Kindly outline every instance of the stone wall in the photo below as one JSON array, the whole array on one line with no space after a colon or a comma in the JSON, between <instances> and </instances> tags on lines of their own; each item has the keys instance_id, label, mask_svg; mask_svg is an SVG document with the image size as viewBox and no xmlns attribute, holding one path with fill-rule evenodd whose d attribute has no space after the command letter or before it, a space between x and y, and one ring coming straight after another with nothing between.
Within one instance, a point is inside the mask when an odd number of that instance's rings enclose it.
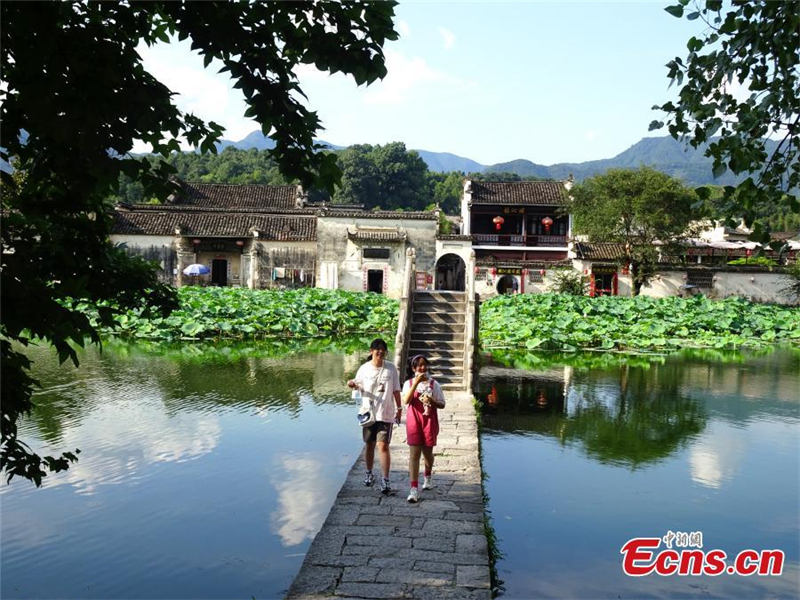
<instances>
[{"instance_id":1,"label":"stone wall","mask_svg":"<svg viewBox=\"0 0 800 600\"><path fill-rule=\"evenodd\" d=\"M316 287L316 273L317 251L315 242L283 242L279 243L260 242L258 252L258 270L257 279L253 287L263 289L292 289L302 287Z\"/></svg>"},{"instance_id":2,"label":"stone wall","mask_svg":"<svg viewBox=\"0 0 800 600\"><path fill-rule=\"evenodd\" d=\"M361 291L366 290L366 272L370 270L382 270L384 274L384 291L388 296L396 298L400 296L405 278L405 264L406 248L413 247L416 251L416 270L433 274L435 266L437 221L432 219L402 219L402 212L391 218L322 216L317 219L317 278L319 287L335 287L346 290ZM349 239L348 230L353 234L356 230L381 235L404 234L406 239L378 240ZM389 250L389 258L370 258L364 256L364 248Z\"/></svg>"},{"instance_id":3,"label":"stone wall","mask_svg":"<svg viewBox=\"0 0 800 600\"><path fill-rule=\"evenodd\" d=\"M170 236L115 235L110 236L111 243L122 244L129 254L140 256L148 260L157 262L161 268L158 274L158 279L164 283L175 284L178 261L178 255L173 243L174 238Z\"/></svg>"},{"instance_id":4,"label":"stone wall","mask_svg":"<svg viewBox=\"0 0 800 600\"><path fill-rule=\"evenodd\" d=\"M697 287L687 288L688 277L686 269L660 271L649 285L642 288L641 295L657 297L684 295L700 293L713 298L723 298L735 296L758 302L771 302L790 305L799 303L797 298L792 298L782 290L790 283L787 275L780 271L734 270L708 269L710 277L710 287Z\"/></svg>"}]
</instances>

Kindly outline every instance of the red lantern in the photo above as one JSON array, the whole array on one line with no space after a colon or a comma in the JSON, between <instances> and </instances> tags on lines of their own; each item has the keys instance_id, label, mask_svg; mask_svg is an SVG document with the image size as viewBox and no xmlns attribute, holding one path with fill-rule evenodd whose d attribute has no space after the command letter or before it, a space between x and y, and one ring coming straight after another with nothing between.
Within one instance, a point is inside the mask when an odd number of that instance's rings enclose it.
<instances>
[{"instance_id":1,"label":"red lantern","mask_svg":"<svg viewBox=\"0 0 800 600\"><path fill-rule=\"evenodd\" d=\"M192 242L195 245L199 245L201 242L201 240L199 239L193 239Z\"/></svg>"},{"instance_id":2,"label":"red lantern","mask_svg":"<svg viewBox=\"0 0 800 600\"><path fill-rule=\"evenodd\" d=\"M550 229L553 223L553 219L548 216L542 219L541 222L543 225L545 229L545 233L548 234L550 233Z\"/></svg>"},{"instance_id":3,"label":"red lantern","mask_svg":"<svg viewBox=\"0 0 800 600\"><path fill-rule=\"evenodd\" d=\"M496 229L496 231L500 231L501 227L504 222L504 218L501 216L495 216L492 221L495 225Z\"/></svg>"},{"instance_id":4,"label":"red lantern","mask_svg":"<svg viewBox=\"0 0 800 600\"><path fill-rule=\"evenodd\" d=\"M493 268L492 266L491 271L492 276L495 276L497 274L497 270L494 266Z\"/></svg>"},{"instance_id":5,"label":"red lantern","mask_svg":"<svg viewBox=\"0 0 800 600\"><path fill-rule=\"evenodd\" d=\"M235 244L239 247L243 247L245 242L242 240L236 240Z\"/></svg>"}]
</instances>

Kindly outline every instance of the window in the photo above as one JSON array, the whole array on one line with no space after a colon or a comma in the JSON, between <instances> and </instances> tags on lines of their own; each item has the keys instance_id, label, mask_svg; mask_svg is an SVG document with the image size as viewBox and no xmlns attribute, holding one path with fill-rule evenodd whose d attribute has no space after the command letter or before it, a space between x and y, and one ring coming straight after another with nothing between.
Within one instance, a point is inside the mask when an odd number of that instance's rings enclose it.
<instances>
[{"instance_id":1,"label":"window","mask_svg":"<svg viewBox=\"0 0 800 600\"><path fill-rule=\"evenodd\" d=\"M700 288L712 288L713 286L712 280L713 276L713 271L702 269L687 270L687 285L691 285Z\"/></svg>"},{"instance_id":2,"label":"window","mask_svg":"<svg viewBox=\"0 0 800 600\"><path fill-rule=\"evenodd\" d=\"M363 248L362 253L364 259L390 259L390 248Z\"/></svg>"}]
</instances>

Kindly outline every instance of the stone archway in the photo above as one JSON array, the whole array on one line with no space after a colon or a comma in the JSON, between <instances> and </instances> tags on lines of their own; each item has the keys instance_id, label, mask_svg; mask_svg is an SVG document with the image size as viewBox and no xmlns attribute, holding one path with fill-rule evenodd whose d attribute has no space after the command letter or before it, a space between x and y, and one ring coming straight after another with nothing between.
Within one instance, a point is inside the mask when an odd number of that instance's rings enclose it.
<instances>
[{"instance_id":1,"label":"stone archway","mask_svg":"<svg viewBox=\"0 0 800 600\"><path fill-rule=\"evenodd\" d=\"M517 279L514 275L506 274L498 279L496 287L497 292L502 295L507 294L514 294L519 292L519 283Z\"/></svg>"},{"instance_id":2,"label":"stone archway","mask_svg":"<svg viewBox=\"0 0 800 600\"><path fill-rule=\"evenodd\" d=\"M465 273L466 269L464 261L461 257L455 254L449 253L440 257L436 263L435 290L465 291Z\"/></svg>"}]
</instances>

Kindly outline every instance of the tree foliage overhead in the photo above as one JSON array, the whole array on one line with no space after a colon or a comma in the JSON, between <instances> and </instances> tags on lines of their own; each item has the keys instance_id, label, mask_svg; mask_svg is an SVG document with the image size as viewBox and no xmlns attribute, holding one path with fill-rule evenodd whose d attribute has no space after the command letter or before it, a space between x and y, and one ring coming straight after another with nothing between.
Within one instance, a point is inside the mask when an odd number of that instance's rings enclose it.
<instances>
[{"instance_id":1,"label":"tree foliage overhead","mask_svg":"<svg viewBox=\"0 0 800 600\"><path fill-rule=\"evenodd\" d=\"M247 111L276 142L273 157L285 177L331 191L339 176L334 157L315 149L313 137L320 124L317 115L302 104L303 94L293 70L299 64L312 64L324 71L349 73L360 85L386 75L382 43L397 37L392 24L394 2L335 2L104 2L0 3L0 119L3 124L0 159L13 162L16 174L2 173L2 322L0 329L3 392L0 467L9 478L20 475L39 484L47 472L66 468L75 455L41 458L17 437L17 420L32 409L28 359L11 344L42 338L56 346L62 359L78 359L72 345L100 339L86 316L63 307L65 297L111 301L122 310L142 302L167 310L174 304L174 292L158 284L152 265L130 257L109 243L111 205L121 172L142 185L142 197L163 196L169 189L169 164L128 155L137 139L150 144L162 157L179 149L179 137L205 151L213 151L223 128L181 111L173 103L172 92L144 69L137 44L188 38L207 64L216 58L245 96ZM101 310L101 324L112 324L112 309Z\"/></svg>"},{"instance_id":2,"label":"tree foliage overhead","mask_svg":"<svg viewBox=\"0 0 800 600\"><path fill-rule=\"evenodd\" d=\"M612 169L605 174L590 178L573 188L567 211L573 215L575 233L588 236L589 242L611 242L623 244L625 248L625 262L630 263L635 295L650 281L655 272L658 252L657 242L663 245L673 244L688 234L691 221L700 216L694 206L697 201L697 195L677 180L650 168L643 167L637 170Z\"/></svg>"},{"instance_id":3,"label":"tree foliage overhead","mask_svg":"<svg viewBox=\"0 0 800 600\"><path fill-rule=\"evenodd\" d=\"M781 204L798 213L797 191L800 187L800 32L800 3L794 1L736 0L694 0L679 0L678 4L665 8L674 17L703 21L707 28L703 34L688 41L686 59L676 58L668 63L668 78L680 87L678 100L653 107L666 112L669 133L676 139L687 137L694 148L710 141L706 154L713 158L715 176L728 169L736 174L748 174L747 178L735 188L727 186L722 205L729 218L745 218L746 225L754 224L754 238L766 241L768 234L759 216ZM770 151L766 146L768 136L778 141L777 147ZM656 129L665 126L663 121L654 121L649 128Z\"/></svg>"}]
</instances>

